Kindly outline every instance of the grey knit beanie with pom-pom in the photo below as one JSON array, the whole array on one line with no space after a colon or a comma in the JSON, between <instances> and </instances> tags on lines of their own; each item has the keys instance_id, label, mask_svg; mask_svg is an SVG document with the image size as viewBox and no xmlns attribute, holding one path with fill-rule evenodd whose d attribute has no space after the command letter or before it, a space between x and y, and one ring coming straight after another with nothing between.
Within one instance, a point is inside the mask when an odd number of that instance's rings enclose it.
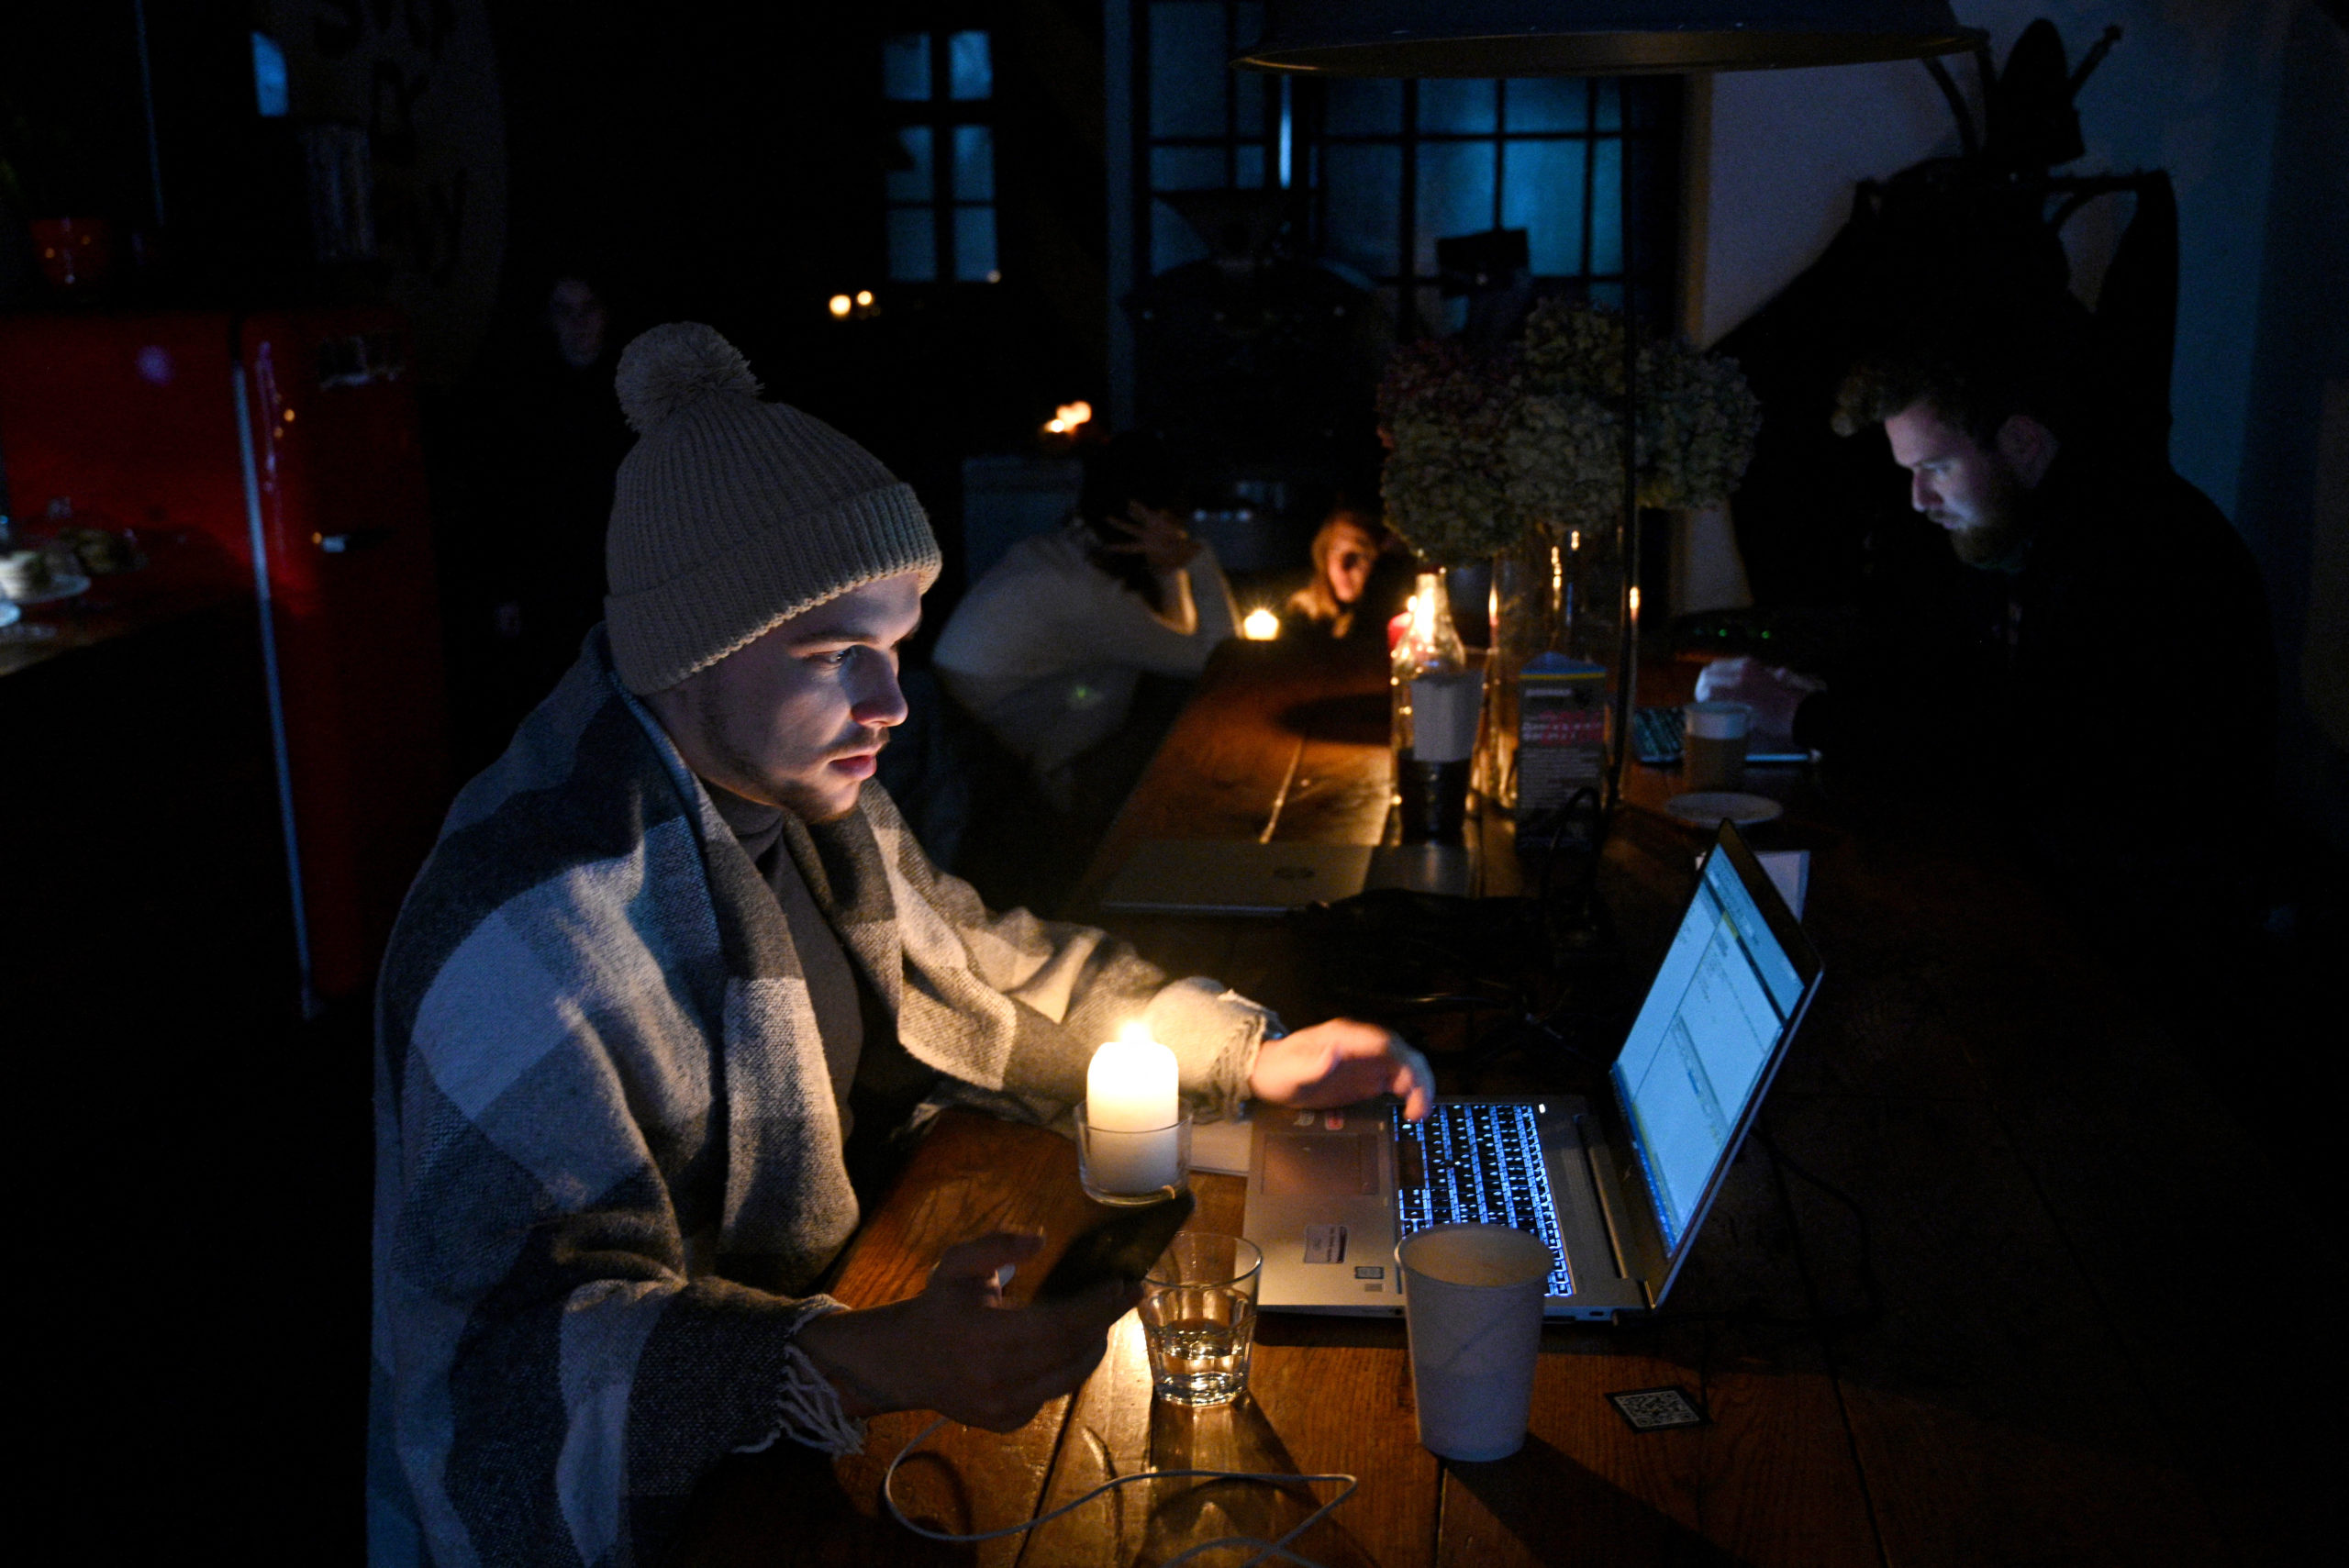
<instances>
[{"instance_id":1,"label":"grey knit beanie with pom-pom","mask_svg":"<svg viewBox=\"0 0 2349 1568\"><path fill-rule=\"evenodd\" d=\"M673 686L793 617L867 582L913 571L928 588L941 572L941 552L914 493L855 442L796 408L760 401L761 387L740 352L709 326L682 321L655 328L634 339L621 356L615 383L623 413L640 438L619 466L607 544L607 628L615 664L626 687L640 696Z\"/></svg>"}]
</instances>

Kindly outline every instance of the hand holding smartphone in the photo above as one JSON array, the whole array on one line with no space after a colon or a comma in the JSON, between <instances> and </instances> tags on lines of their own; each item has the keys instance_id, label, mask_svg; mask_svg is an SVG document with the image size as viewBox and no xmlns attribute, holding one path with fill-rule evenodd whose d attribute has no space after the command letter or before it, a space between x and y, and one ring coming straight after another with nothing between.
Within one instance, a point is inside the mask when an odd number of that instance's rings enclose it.
<instances>
[{"instance_id":1,"label":"hand holding smartphone","mask_svg":"<svg viewBox=\"0 0 2349 1568\"><path fill-rule=\"evenodd\" d=\"M1035 1293L1038 1300L1062 1299L1080 1294L1110 1277L1136 1283L1144 1278L1197 1207L1194 1195L1186 1187L1163 1199L1118 1213L1073 1240Z\"/></svg>"}]
</instances>

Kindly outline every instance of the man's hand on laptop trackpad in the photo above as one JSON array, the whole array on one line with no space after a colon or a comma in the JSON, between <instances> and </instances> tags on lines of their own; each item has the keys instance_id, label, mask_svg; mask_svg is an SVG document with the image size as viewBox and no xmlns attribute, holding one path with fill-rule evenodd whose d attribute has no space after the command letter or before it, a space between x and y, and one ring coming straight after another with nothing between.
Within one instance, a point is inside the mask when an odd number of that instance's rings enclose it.
<instances>
[{"instance_id":1,"label":"man's hand on laptop trackpad","mask_svg":"<svg viewBox=\"0 0 2349 1568\"><path fill-rule=\"evenodd\" d=\"M1267 1039L1261 1046L1247 1085L1252 1096L1276 1104L1316 1108L1351 1105L1386 1092L1403 1100L1406 1118L1424 1118L1435 1098L1431 1072L1424 1056L1390 1031L1358 1020L1332 1019L1277 1039Z\"/></svg>"}]
</instances>

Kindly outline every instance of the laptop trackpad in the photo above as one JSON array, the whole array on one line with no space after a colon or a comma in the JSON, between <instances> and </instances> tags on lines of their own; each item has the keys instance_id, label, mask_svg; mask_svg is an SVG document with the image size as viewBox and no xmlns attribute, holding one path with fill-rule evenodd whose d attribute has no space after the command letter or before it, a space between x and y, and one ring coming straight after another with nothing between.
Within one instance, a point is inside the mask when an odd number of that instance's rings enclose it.
<instances>
[{"instance_id":1,"label":"laptop trackpad","mask_svg":"<svg viewBox=\"0 0 2349 1568\"><path fill-rule=\"evenodd\" d=\"M1377 1140L1375 1135L1271 1134L1265 1138L1264 1166L1265 1194L1269 1196L1330 1197L1375 1195L1379 1193Z\"/></svg>"}]
</instances>

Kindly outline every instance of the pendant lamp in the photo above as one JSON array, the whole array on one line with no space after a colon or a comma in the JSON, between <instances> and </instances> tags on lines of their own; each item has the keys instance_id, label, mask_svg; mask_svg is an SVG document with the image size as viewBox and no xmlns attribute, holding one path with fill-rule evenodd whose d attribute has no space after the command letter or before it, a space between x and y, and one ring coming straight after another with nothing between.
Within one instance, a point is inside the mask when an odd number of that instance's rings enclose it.
<instances>
[{"instance_id":1,"label":"pendant lamp","mask_svg":"<svg viewBox=\"0 0 2349 1568\"><path fill-rule=\"evenodd\" d=\"M1263 70L1340 76L1419 78L1653 74L1837 64L1926 57L1972 49L1987 40L1985 31L1958 25L1946 0L1267 0L1264 37L1235 63Z\"/></svg>"}]
</instances>

